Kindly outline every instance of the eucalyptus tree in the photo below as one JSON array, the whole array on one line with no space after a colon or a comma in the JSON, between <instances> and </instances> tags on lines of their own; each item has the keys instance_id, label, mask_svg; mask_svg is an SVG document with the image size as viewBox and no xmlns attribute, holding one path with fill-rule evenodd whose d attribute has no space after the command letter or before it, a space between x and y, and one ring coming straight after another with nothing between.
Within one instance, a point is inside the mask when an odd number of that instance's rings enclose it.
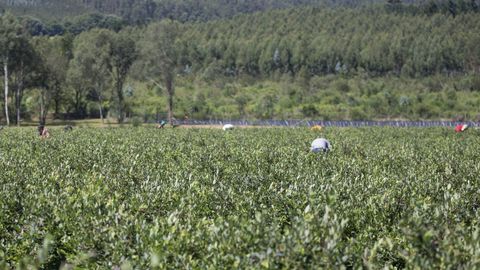
<instances>
[{"instance_id":1,"label":"eucalyptus tree","mask_svg":"<svg viewBox=\"0 0 480 270\"><path fill-rule=\"evenodd\" d=\"M3 64L4 86L4 104L6 123L8 125L10 124L8 110L9 81L9 66L12 60L11 56L12 52L16 45L19 40L23 34L23 30L20 24L16 18L8 12L0 16L0 60Z\"/></svg>"},{"instance_id":2,"label":"eucalyptus tree","mask_svg":"<svg viewBox=\"0 0 480 270\"><path fill-rule=\"evenodd\" d=\"M87 110L86 94L88 89L84 83L83 84L82 73L78 67L74 67L74 62L72 61L67 71L67 75L66 79L67 85L66 90L68 94L66 95L68 100L67 113L73 113L77 117L85 117Z\"/></svg>"},{"instance_id":3,"label":"eucalyptus tree","mask_svg":"<svg viewBox=\"0 0 480 270\"><path fill-rule=\"evenodd\" d=\"M54 110L54 116L57 117L60 111L61 104L64 99L65 92L64 90L66 83L66 79L69 62L68 50L65 50L65 44L64 37L60 36L54 37L37 37L33 39L35 45L41 61L44 81L41 85L44 89L48 90L49 101L53 102Z\"/></svg>"},{"instance_id":4,"label":"eucalyptus tree","mask_svg":"<svg viewBox=\"0 0 480 270\"><path fill-rule=\"evenodd\" d=\"M158 23L151 24L147 27L141 47L141 52L144 71L147 77L147 79L153 82L158 86L166 89L168 100L168 121L172 124L173 112L173 100L175 92L175 77L177 76L178 68L181 63L180 46L180 34L182 30L182 26L177 22L170 20L165 20Z\"/></svg>"},{"instance_id":5,"label":"eucalyptus tree","mask_svg":"<svg viewBox=\"0 0 480 270\"><path fill-rule=\"evenodd\" d=\"M36 84L36 76L38 73L38 68L42 63L42 62L30 41L25 37L21 37L13 49L10 55L15 59L15 63L11 65L12 86L13 86L15 93L15 102L16 120L15 122L19 127L21 119L21 105L25 89Z\"/></svg>"},{"instance_id":6,"label":"eucalyptus tree","mask_svg":"<svg viewBox=\"0 0 480 270\"><path fill-rule=\"evenodd\" d=\"M120 33L112 33L110 58L108 59L114 83L114 87L116 91L116 95L118 115L117 118L119 123L124 122L125 112L125 104L123 92L123 87L131 66L137 58L137 51L135 42L128 31L121 31Z\"/></svg>"},{"instance_id":7,"label":"eucalyptus tree","mask_svg":"<svg viewBox=\"0 0 480 270\"><path fill-rule=\"evenodd\" d=\"M74 56L69 67L69 80L77 87L83 87L92 93L98 103L99 112L103 123L104 117L103 102L105 101L106 91L110 88L111 70L109 61L111 52L111 46L112 32L104 29L95 29L81 34L74 40L73 49Z\"/></svg>"}]
</instances>

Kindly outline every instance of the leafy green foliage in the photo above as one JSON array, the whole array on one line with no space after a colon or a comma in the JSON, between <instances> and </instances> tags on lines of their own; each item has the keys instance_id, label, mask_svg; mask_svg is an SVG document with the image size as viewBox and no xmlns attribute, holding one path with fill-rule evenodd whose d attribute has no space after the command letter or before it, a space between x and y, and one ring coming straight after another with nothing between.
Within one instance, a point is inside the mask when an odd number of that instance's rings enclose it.
<instances>
[{"instance_id":1,"label":"leafy green foliage","mask_svg":"<svg viewBox=\"0 0 480 270\"><path fill-rule=\"evenodd\" d=\"M218 79L209 83L187 80L179 80L177 84L177 106L174 115L181 116L188 114L194 119L208 119L209 117L219 119L256 119L263 118L286 119L313 119L334 120L351 119L355 120L378 119L409 119L413 120L430 119L455 119L461 115L464 119L477 120L479 116L480 93L475 76L462 76L446 77L441 75L415 79L390 76L372 78L360 76L345 77L337 75L313 76L306 84L300 80L293 80L289 77L272 80L264 80L249 82L244 82L232 79ZM146 105L155 91L139 84L137 93L132 97L132 101ZM160 104L165 104L165 96L159 96Z\"/></svg>"},{"instance_id":2,"label":"leafy green foliage","mask_svg":"<svg viewBox=\"0 0 480 270\"><path fill-rule=\"evenodd\" d=\"M52 19L52 16L58 19L69 16L80 15L90 12L98 12L108 14L115 14L121 16L130 23L139 24L145 23L155 20L159 20L167 18L182 21L202 21L230 17L243 13L250 13L274 9L291 7L305 5L342 5L357 6L370 1L362 1L338 0L334 1L326 0L260 0L236 1L214 0L200 0L196 1L182 0L137 0L133 1L129 0L35 0L31 1L17 0L0 0L0 7L10 9L14 11L18 14L28 14L42 17L46 19ZM384 0L377 0L378 3Z\"/></svg>"},{"instance_id":3,"label":"leafy green foliage","mask_svg":"<svg viewBox=\"0 0 480 270\"><path fill-rule=\"evenodd\" d=\"M110 60L113 59L112 54L113 32L105 29L95 29L91 31L82 33L74 42L73 51L74 57L69 68L69 79L76 87L76 91L90 94L93 99L98 102L100 116L103 121L103 102L112 79Z\"/></svg>"},{"instance_id":4,"label":"leafy green foliage","mask_svg":"<svg viewBox=\"0 0 480 270\"><path fill-rule=\"evenodd\" d=\"M0 0L0 8L14 11L17 15L31 15L49 20L53 18L58 19L77 15L81 16L90 13L116 14L131 24L143 24L168 18L180 21L202 21L232 17L239 14L259 12L275 9L281 9L302 6L329 7L356 7L375 6L380 7L384 6L387 11L392 12L424 14L430 15L438 13L448 14L454 16L463 13L478 12L480 3L478 0L433 0L425 1L403 0L359 0L355 1L349 0L258 0L236 1L214 0L199 0L195 1L183 0L62 0Z\"/></svg>"},{"instance_id":5,"label":"leafy green foliage","mask_svg":"<svg viewBox=\"0 0 480 270\"><path fill-rule=\"evenodd\" d=\"M191 25L183 38L187 46L188 59L195 70L204 72L208 69L218 70L226 76L236 76L244 74L254 76L271 76L277 73L293 75L308 78L314 75L334 74L347 75L364 71L373 76L383 76L387 74L403 75L411 77L422 77L434 74L452 74L477 70L478 64L473 68L468 63L476 63L478 46L473 45L469 40L477 40L480 29L478 14L470 13L453 18L447 15L439 14L429 17L412 14L399 14L386 12L381 9L333 9L297 8L235 17L230 20L223 20Z\"/></svg>"},{"instance_id":6,"label":"leafy green foliage","mask_svg":"<svg viewBox=\"0 0 480 270\"><path fill-rule=\"evenodd\" d=\"M262 10L267 11L233 16L218 13L218 20L182 23L171 19L155 22L158 9L166 8L171 18L199 16L190 13L215 11L223 1L113 1L82 1L86 6L118 15L90 13L56 22L43 23L32 17L21 18L18 28L33 35L63 35L58 42L33 42L35 51L44 56L32 68L21 64L27 46L17 46L17 51L9 61L12 71L5 79L25 77L25 99L18 98L16 115L35 116L40 114L26 103L37 91L26 85L27 78L33 76L37 67L47 71L44 84L50 88L54 102L46 102L40 115L45 116L54 111L54 115L67 118L100 117L104 109L106 117L117 117L118 123L128 118L158 119L160 114L168 113L168 118L188 115L198 119L220 118L233 119L301 118L324 119L450 119L460 117L471 120L479 120L480 26L477 11L468 9L477 1L428 1L420 6L410 5L411 1L384 1L380 4L355 9L352 1L326 1L327 8L309 7L312 1L296 2L307 6L270 10L274 7L291 7L292 1L232 1L224 9L237 8L233 14ZM126 27L136 17L120 11L127 7L134 12L139 12L146 25ZM439 11L427 12L421 9L433 2ZM18 91L10 91L4 98L7 104ZM14 20L11 14L2 15L3 21ZM187 10L170 8L170 5L184 6ZM29 1L18 4L25 5L41 2ZM35 37L31 40L47 40L47 37ZM335 8L344 4L349 8Z\"/></svg>"},{"instance_id":7,"label":"leafy green foliage","mask_svg":"<svg viewBox=\"0 0 480 270\"><path fill-rule=\"evenodd\" d=\"M396 129L390 128L328 129L322 134L332 142L334 150L324 156L308 152L309 144L319 134L305 129L242 129L228 133L219 130L179 129L158 130L146 128L96 130L76 129L68 133L60 129L51 129L52 137L46 141L38 138L34 129L12 129L1 130L0 137L0 264L6 267L31 265L46 268L56 268L63 264L84 268L112 269L117 267L156 268L341 268L457 268L472 269L480 267L479 214L480 201L478 156L480 137L474 129L459 135L448 129Z\"/></svg>"},{"instance_id":8,"label":"leafy green foliage","mask_svg":"<svg viewBox=\"0 0 480 270\"><path fill-rule=\"evenodd\" d=\"M142 41L141 46L141 51L143 63L143 69L145 74L142 79L154 82L159 87L164 87L168 97L168 121L172 123L175 87L175 78L177 74L177 69L180 64L182 59L181 52L181 47L179 43L179 36L182 32L181 25L177 22L169 20L166 20L159 23L150 24L145 33L145 37Z\"/></svg>"}]
</instances>

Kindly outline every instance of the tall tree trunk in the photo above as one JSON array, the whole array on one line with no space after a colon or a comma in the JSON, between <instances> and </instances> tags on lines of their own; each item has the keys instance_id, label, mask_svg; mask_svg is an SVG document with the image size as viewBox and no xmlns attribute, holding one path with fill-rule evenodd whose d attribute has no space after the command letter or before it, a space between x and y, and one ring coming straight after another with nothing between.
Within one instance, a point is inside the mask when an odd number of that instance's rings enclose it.
<instances>
[{"instance_id":1,"label":"tall tree trunk","mask_svg":"<svg viewBox=\"0 0 480 270\"><path fill-rule=\"evenodd\" d=\"M15 93L15 97L16 117L16 125L19 126L20 126L21 116L21 103L23 88L24 79L23 60L21 60L20 65L21 65L19 77Z\"/></svg>"},{"instance_id":2,"label":"tall tree trunk","mask_svg":"<svg viewBox=\"0 0 480 270\"><path fill-rule=\"evenodd\" d=\"M55 99L54 102L55 102L54 109L54 119L59 119L59 115L60 101L57 99Z\"/></svg>"},{"instance_id":3,"label":"tall tree trunk","mask_svg":"<svg viewBox=\"0 0 480 270\"><path fill-rule=\"evenodd\" d=\"M78 117L80 113L80 92L77 88L75 91L75 116Z\"/></svg>"},{"instance_id":4,"label":"tall tree trunk","mask_svg":"<svg viewBox=\"0 0 480 270\"><path fill-rule=\"evenodd\" d=\"M61 98L60 87L61 87L58 82L56 82L54 88L55 86L54 108L54 119L58 119L60 108Z\"/></svg>"},{"instance_id":5,"label":"tall tree trunk","mask_svg":"<svg viewBox=\"0 0 480 270\"><path fill-rule=\"evenodd\" d=\"M39 124L44 126L46 122L45 111L45 101L43 93L41 93L40 98L40 111L39 120Z\"/></svg>"},{"instance_id":6,"label":"tall tree trunk","mask_svg":"<svg viewBox=\"0 0 480 270\"><path fill-rule=\"evenodd\" d=\"M123 80L120 76L117 76L116 87L117 94L118 100L118 115L117 120L118 118L118 123L123 123L124 119L124 105L123 86Z\"/></svg>"},{"instance_id":7,"label":"tall tree trunk","mask_svg":"<svg viewBox=\"0 0 480 270\"><path fill-rule=\"evenodd\" d=\"M100 116L102 123L103 125L104 123L103 109L102 106L102 99L100 95L99 96L99 110Z\"/></svg>"},{"instance_id":8,"label":"tall tree trunk","mask_svg":"<svg viewBox=\"0 0 480 270\"><path fill-rule=\"evenodd\" d=\"M102 103L103 103L102 94L101 95L103 88L103 83L97 83L95 88L94 91L97 97L98 101L99 110L100 116L102 123L103 125L104 123L104 119Z\"/></svg>"},{"instance_id":9,"label":"tall tree trunk","mask_svg":"<svg viewBox=\"0 0 480 270\"><path fill-rule=\"evenodd\" d=\"M7 55L5 58L4 56L4 93L5 97L4 101L5 113L6 120L6 124L8 127L10 123L9 119L8 110L8 60L9 60Z\"/></svg>"},{"instance_id":10,"label":"tall tree trunk","mask_svg":"<svg viewBox=\"0 0 480 270\"><path fill-rule=\"evenodd\" d=\"M172 123L173 117L173 104L174 90L174 86L173 77L171 77L169 76L166 80L166 85L168 97L168 120L171 125L173 125L173 121Z\"/></svg>"},{"instance_id":11,"label":"tall tree trunk","mask_svg":"<svg viewBox=\"0 0 480 270\"><path fill-rule=\"evenodd\" d=\"M16 125L19 126L20 126L21 116L20 118L21 110L21 96L20 92L21 90L21 86L17 86L16 93L15 92L15 97L16 115Z\"/></svg>"}]
</instances>

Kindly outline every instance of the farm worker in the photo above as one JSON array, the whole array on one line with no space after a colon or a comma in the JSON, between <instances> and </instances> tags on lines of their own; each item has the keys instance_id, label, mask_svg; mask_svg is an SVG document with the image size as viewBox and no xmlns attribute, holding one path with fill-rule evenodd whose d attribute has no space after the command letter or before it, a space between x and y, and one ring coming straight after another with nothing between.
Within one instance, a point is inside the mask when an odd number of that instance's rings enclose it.
<instances>
[{"instance_id":1,"label":"farm worker","mask_svg":"<svg viewBox=\"0 0 480 270\"><path fill-rule=\"evenodd\" d=\"M164 120L162 120L157 126L157 128L161 129L165 127L163 126L165 126L167 122Z\"/></svg>"},{"instance_id":2,"label":"farm worker","mask_svg":"<svg viewBox=\"0 0 480 270\"><path fill-rule=\"evenodd\" d=\"M39 125L38 129L39 135L42 138L48 138L50 135L48 129L43 125Z\"/></svg>"},{"instance_id":3,"label":"farm worker","mask_svg":"<svg viewBox=\"0 0 480 270\"><path fill-rule=\"evenodd\" d=\"M455 127L455 132L459 133L465 131L469 126L466 124L460 124Z\"/></svg>"},{"instance_id":4,"label":"farm worker","mask_svg":"<svg viewBox=\"0 0 480 270\"><path fill-rule=\"evenodd\" d=\"M234 128L235 127L231 124L227 124L223 126L223 130L225 131L229 130L233 130Z\"/></svg>"},{"instance_id":5,"label":"farm worker","mask_svg":"<svg viewBox=\"0 0 480 270\"><path fill-rule=\"evenodd\" d=\"M322 130L322 126L318 125L316 125L310 128L312 129L310 130L315 131L321 131Z\"/></svg>"},{"instance_id":6,"label":"farm worker","mask_svg":"<svg viewBox=\"0 0 480 270\"><path fill-rule=\"evenodd\" d=\"M311 145L311 151L315 153L322 152L326 152L330 151L331 145L329 141L323 138L318 138L314 140Z\"/></svg>"}]
</instances>

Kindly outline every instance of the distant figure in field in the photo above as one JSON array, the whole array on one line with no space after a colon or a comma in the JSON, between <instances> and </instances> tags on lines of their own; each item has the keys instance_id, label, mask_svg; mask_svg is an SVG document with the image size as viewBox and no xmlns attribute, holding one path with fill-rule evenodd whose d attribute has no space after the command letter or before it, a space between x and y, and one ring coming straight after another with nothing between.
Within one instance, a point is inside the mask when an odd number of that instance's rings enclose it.
<instances>
[{"instance_id":1,"label":"distant figure in field","mask_svg":"<svg viewBox=\"0 0 480 270\"><path fill-rule=\"evenodd\" d=\"M222 129L225 131L229 130L233 130L234 128L235 127L231 124L227 124L225 125L224 125Z\"/></svg>"},{"instance_id":2,"label":"distant figure in field","mask_svg":"<svg viewBox=\"0 0 480 270\"><path fill-rule=\"evenodd\" d=\"M42 138L48 138L50 135L48 129L43 125L39 125L38 128L39 136Z\"/></svg>"},{"instance_id":3,"label":"distant figure in field","mask_svg":"<svg viewBox=\"0 0 480 270\"><path fill-rule=\"evenodd\" d=\"M311 151L315 153L322 152L326 152L330 151L331 145L329 141L323 138L318 138L314 140L311 145Z\"/></svg>"},{"instance_id":4,"label":"distant figure in field","mask_svg":"<svg viewBox=\"0 0 480 270\"><path fill-rule=\"evenodd\" d=\"M163 129L165 126L167 122L164 120L162 120L157 126L156 128L161 129Z\"/></svg>"},{"instance_id":5,"label":"distant figure in field","mask_svg":"<svg viewBox=\"0 0 480 270\"><path fill-rule=\"evenodd\" d=\"M64 131L67 132L74 130L72 129L74 128L70 125L66 125L64 128Z\"/></svg>"},{"instance_id":6,"label":"distant figure in field","mask_svg":"<svg viewBox=\"0 0 480 270\"><path fill-rule=\"evenodd\" d=\"M315 131L322 131L323 127L319 125L316 125L310 128L312 129L310 130Z\"/></svg>"},{"instance_id":7,"label":"distant figure in field","mask_svg":"<svg viewBox=\"0 0 480 270\"><path fill-rule=\"evenodd\" d=\"M466 124L460 124L455 127L455 132L459 133L465 131L467 129L468 129L469 126Z\"/></svg>"}]
</instances>

